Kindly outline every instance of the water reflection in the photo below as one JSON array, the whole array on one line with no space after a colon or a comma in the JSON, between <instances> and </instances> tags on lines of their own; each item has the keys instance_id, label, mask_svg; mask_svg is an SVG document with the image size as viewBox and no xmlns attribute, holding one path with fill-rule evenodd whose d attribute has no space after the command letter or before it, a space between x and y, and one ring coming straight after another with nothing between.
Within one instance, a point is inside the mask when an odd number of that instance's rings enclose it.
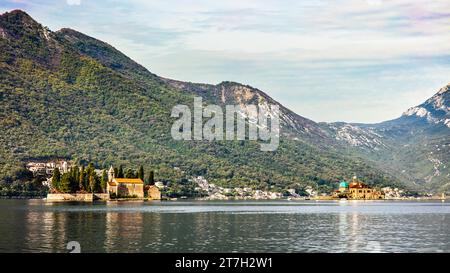
<instances>
[{"instance_id":1,"label":"water reflection","mask_svg":"<svg viewBox=\"0 0 450 273\"><path fill-rule=\"evenodd\" d=\"M0 252L68 252L66 246L69 241L80 241L82 252L381 252L450 252L450 204L390 202L349 202L345 204L334 203L294 202L161 202L59 203L49 203L42 201L0 200Z\"/></svg>"},{"instance_id":2,"label":"water reflection","mask_svg":"<svg viewBox=\"0 0 450 273\"><path fill-rule=\"evenodd\" d=\"M64 215L60 215L59 219L56 219L56 214L52 212L41 212L29 211L27 214L25 227L27 231L24 241L27 246L27 251L38 251L44 249L49 251L57 249L61 251L61 247L64 246L64 234L62 235L63 237L55 235L55 230L60 230L64 233L66 229Z\"/></svg>"},{"instance_id":3,"label":"water reflection","mask_svg":"<svg viewBox=\"0 0 450 273\"><path fill-rule=\"evenodd\" d=\"M109 212L105 214L106 221L105 222L105 241L104 245L106 252L117 252L118 249L124 249L128 252L140 252L143 232L143 227L144 217L143 213L123 213Z\"/></svg>"}]
</instances>

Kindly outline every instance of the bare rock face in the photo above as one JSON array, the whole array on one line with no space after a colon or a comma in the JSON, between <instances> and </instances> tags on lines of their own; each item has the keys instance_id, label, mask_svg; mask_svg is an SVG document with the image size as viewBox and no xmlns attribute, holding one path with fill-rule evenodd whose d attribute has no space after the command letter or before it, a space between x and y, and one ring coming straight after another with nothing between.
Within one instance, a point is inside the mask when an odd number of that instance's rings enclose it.
<instances>
[{"instance_id":1,"label":"bare rock face","mask_svg":"<svg viewBox=\"0 0 450 273\"><path fill-rule=\"evenodd\" d=\"M449 84L439 90L434 96L429 99L424 103L418 106L408 109L403 115L403 117L409 117L414 116L419 118L424 119L429 123L434 124L438 124L444 125L450 128L450 94L449 90L450 88L450 84Z\"/></svg>"}]
</instances>

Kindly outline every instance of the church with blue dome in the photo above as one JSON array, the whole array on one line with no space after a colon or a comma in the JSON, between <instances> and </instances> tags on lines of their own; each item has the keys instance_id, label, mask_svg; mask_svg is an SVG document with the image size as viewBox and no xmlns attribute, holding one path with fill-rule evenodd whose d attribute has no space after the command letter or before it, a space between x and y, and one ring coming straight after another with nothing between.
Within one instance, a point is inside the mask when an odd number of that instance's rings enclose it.
<instances>
[{"instance_id":1,"label":"church with blue dome","mask_svg":"<svg viewBox=\"0 0 450 273\"><path fill-rule=\"evenodd\" d=\"M333 193L333 197L338 198L343 198L357 200L375 200L384 199L384 193L370 187L366 184L358 180L356 176L354 176L352 182L349 183L344 180L339 182L339 189Z\"/></svg>"}]
</instances>

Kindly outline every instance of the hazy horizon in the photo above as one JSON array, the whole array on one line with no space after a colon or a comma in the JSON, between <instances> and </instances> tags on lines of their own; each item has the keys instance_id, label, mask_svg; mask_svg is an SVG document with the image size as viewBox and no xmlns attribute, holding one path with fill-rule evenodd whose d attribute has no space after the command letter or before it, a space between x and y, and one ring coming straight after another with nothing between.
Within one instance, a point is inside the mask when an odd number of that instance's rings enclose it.
<instances>
[{"instance_id":1,"label":"hazy horizon","mask_svg":"<svg viewBox=\"0 0 450 273\"><path fill-rule=\"evenodd\" d=\"M54 31L64 27L71 28L108 43L159 76L178 80L216 84L222 81L233 81L250 85L263 91L298 114L318 122L330 122L339 121L365 123L375 123L396 118L409 108L422 103L450 81L450 35L448 31L450 15L450 2L418 0L413 3L405 0L392 1L374 0L358 1L354 0L324 1L245 1L214 2L210 1L181 1L174 0L161 2L136 0L125 3L114 1L63 0L54 2L48 1L9 0L0 2L0 13L20 8L28 13L40 23Z\"/></svg>"}]
</instances>

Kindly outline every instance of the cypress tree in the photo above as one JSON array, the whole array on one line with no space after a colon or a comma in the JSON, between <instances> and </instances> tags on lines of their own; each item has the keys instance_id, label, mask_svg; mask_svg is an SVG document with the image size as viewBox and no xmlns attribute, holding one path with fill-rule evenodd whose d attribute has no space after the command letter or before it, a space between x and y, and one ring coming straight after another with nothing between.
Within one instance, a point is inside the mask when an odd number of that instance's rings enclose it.
<instances>
[{"instance_id":1,"label":"cypress tree","mask_svg":"<svg viewBox=\"0 0 450 273\"><path fill-rule=\"evenodd\" d=\"M144 169L142 165L141 165L138 171L138 178L140 178L143 182L144 180Z\"/></svg>"},{"instance_id":2,"label":"cypress tree","mask_svg":"<svg viewBox=\"0 0 450 273\"><path fill-rule=\"evenodd\" d=\"M108 181L108 176L106 170L103 170L101 181L101 186L102 192L106 192L107 185Z\"/></svg>"},{"instance_id":3,"label":"cypress tree","mask_svg":"<svg viewBox=\"0 0 450 273\"><path fill-rule=\"evenodd\" d=\"M81 191L85 191L86 190L85 185L85 171L84 164L81 168L79 176L79 181L78 179L80 189Z\"/></svg>"},{"instance_id":4,"label":"cypress tree","mask_svg":"<svg viewBox=\"0 0 450 273\"><path fill-rule=\"evenodd\" d=\"M91 192L94 193L99 192L101 191L100 187L100 179L95 172L96 171L93 171L90 177L90 184Z\"/></svg>"},{"instance_id":5,"label":"cypress tree","mask_svg":"<svg viewBox=\"0 0 450 273\"><path fill-rule=\"evenodd\" d=\"M62 175L60 185L60 191L64 193L66 193L70 192L70 177L69 173L66 173Z\"/></svg>"},{"instance_id":6,"label":"cypress tree","mask_svg":"<svg viewBox=\"0 0 450 273\"><path fill-rule=\"evenodd\" d=\"M124 174L123 169L121 164L119 167L119 169L117 174L117 178L124 178Z\"/></svg>"},{"instance_id":7,"label":"cypress tree","mask_svg":"<svg viewBox=\"0 0 450 273\"><path fill-rule=\"evenodd\" d=\"M73 172L73 181L75 189L75 191L79 191L80 190L79 179L79 167L76 165L72 168Z\"/></svg>"},{"instance_id":8,"label":"cypress tree","mask_svg":"<svg viewBox=\"0 0 450 273\"><path fill-rule=\"evenodd\" d=\"M90 175L89 176L89 192L93 193L95 189L95 178L92 174Z\"/></svg>"},{"instance_id":9,"label":"cypress tree","mask_svg":"<svg viewBox=\"0 0 450 273\"><path fill-rule=\"evenodd\" d=\"M88 164L88 168L90 172L94 170L95 170L93 163L92 162Z\"/></svg>"},{"instance_id":10,"label":"cypress tree","mask_svg":"<svg viewBox=\"0 0 450 273\"><path fill-rule=\"evenodd\" d=\"M89 176L90 172L89 171L89 167L87 167L86 169L85 167L83 178L84 178L83 181L83 186L86 191L89 192Z\"/></svg>"},{"instance_id":11,"label":"cypress tree","mask_svg":"<svg viewBox=\"0 0 450 273\"><path fill-rule=\"evenodd\" d=\"M154 172L152 169L149 174L147 183L150 185L154 185L155 181L154 183Z\"/></svg>"},{"instance_id":12,"label":"cypress tree","mask_svg":"<svg viewBox=\"0 0 450 273\"><path fill-rule=\"evenodd\" d=\"M58 191L60 190L61 172L60 174L59 168L55 168L53 172L52 183L52 188Z\"/></svg>"},{"instance_id":13,"label":"cypress tree","mask_svg":"<svg viewBox=\"0 0 450 273\"><path fill-rule=\"evenodd\" d=\"M134 173L132 169L128 168L125 174L125 178L133 178L135 177Z\"/></svg>"},{"instance_id":14,"label":"cypress tree","mask_svg":"<svg viewBox=\"0 0 450 273\"><path fill-rule=\"evenodd\" d=\"M77 192L78 188L78 181L75 169L76 168L72 168L69 172L68 174L70 182L70 191L73 192Z\"/></svg>"}]
</instances>

